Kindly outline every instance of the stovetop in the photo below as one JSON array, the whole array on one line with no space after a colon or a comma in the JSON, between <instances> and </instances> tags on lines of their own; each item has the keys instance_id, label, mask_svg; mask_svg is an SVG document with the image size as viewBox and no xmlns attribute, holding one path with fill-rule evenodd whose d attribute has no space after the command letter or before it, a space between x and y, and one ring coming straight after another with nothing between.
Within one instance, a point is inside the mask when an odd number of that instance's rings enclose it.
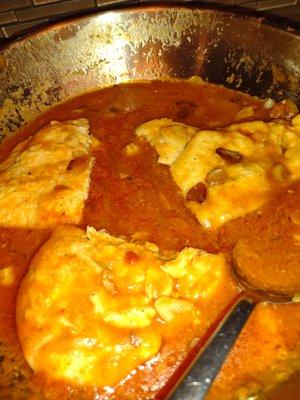
<instances>
[{"instance_id":1,"label":"stovetop","mask_svg":"<svg viewBox=\"0 0 300 400\"><path fill-rule=\"evenodd\" d=\"M148 3L150 2L146 0L0 0L0 43L4 43L29 31L37 27L74 16L112 8L123 5L134 5ZM284 24L291 24L294 28L300 26L300 0L261 0L257 1L247 0L210 0L198 1L180 0L175 3L194 4L204 6L215 6L229 10L238 10L247 14L263 16Z\"/></svg>"}]
</instances>

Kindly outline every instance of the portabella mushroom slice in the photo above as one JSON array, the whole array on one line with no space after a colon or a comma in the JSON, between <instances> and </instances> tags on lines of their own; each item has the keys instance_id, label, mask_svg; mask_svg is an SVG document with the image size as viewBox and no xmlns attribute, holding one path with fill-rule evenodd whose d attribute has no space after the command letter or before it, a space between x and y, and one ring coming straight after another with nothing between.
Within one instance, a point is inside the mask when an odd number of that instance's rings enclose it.
<instances>
[{"instance_id":1,"label":"portabella mushroom slice","mask_svg":"<svg viewBox=\"0 0 300 400\"><path fill-rule=\"evenodd\" d=\"M169 166L173 179L180 188L182 195L187 200L187 205L195 215L202 226L208 229L217 229L228 221L246 214L259 208L269 199L272 188L277 184L288 183L300 178L300 114L293 118L292 123L276 120L272 122L254 121L234 124L220 130L203 130L166 119L153 120L140 125L135 131L136 136L144 138L154 146L159 155L158 162Z\"/></svg>"}]
</instances>

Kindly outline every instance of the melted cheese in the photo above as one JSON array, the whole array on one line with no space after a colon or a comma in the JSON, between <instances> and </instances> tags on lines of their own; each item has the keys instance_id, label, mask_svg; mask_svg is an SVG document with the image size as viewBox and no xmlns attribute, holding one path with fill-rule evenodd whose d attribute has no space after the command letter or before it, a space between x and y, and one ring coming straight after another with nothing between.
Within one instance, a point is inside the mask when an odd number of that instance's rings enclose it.
<instances>
[{"instance_id":1,"label":"melted cheese","mask_svg":"<svg viewBox=\"0 0 300 400\"><path fill-rule=\"evenodd\" d=\"M212 255L193 248L187 248L167 260L161 256L157 247L149 242L142 245L124 241L123 239L111 236L103 231L98 232L93 228L88 228L86 232L75 227L63 226L55 229L51 237L33 259L28 273L21 285L18 297L16 310L18 334L26 360L35 372L40 371L53 378L69 380L77 384L102 386L115 385L133 370L158 354L162 343L170 337L182 334L184 329L198 325L202 318L201 307L209 301L214 301L215 296L227 286L230 278L230 272L224 255Z\"/></svg>"},{"instance_id":2,"label":"melted cheese","mask_svg":"<svg viewBox=\"0 0 300 400\"><path fill-rule=\"evenodd\" d=\"M91 172L94 159L90 154L93 142L93 138L88 133L88 122L85 118L72 121L53 122L39 131L32 137L16 146L7 159L0 164L0 226L9 227L36 228L44 228L60 223L79 223L80 221L84 202L88 194Z\"/></svg>"},{"instance_id":3,"label":"melted cheese","mask_svg":"<svg viewBox=\"0 0 300 400\"><path fill-rule=\"evenodd\" d=\"M141 125L136 130L136 135L149 141L157 150L159 157L158 161L169 166L172 176L186 198L190 190L200 183L205 184L207 192L205 200L202 204L193 200L187 201L188 206L203 226L210 229L217 229L229 220L242 216L257 209L268 199L271 188L278 181L286 180L290 182L300 178L300 115L296 115L290 125L285 121L264 122L257 121L234 124L222 130L202 130L177 123L167 119L154 120ZM232 163L218 155L216 151L218 147L239 153L243 157L240 162ZM222 180L209 180L210 174L222 171Z\"/></svg>"}]
</instances>

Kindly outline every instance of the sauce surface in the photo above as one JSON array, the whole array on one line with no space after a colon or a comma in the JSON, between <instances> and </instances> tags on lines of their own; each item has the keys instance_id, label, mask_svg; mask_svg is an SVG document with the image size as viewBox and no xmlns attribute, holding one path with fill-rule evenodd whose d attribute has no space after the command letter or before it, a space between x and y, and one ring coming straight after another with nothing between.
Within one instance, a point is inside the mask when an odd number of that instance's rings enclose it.
<instances>
[{"instance_id":1,"label":"sauce surface","mask_svg":"<svg viewBox=\"0 0 300 400\"><path fill-rule=\"evenodd\" d=\"M265 205L263 214L252 213L245 217L230 222L217 231L209 233L202 228L187 208L166 166L157 163L157 152L144 141L140 154L132 159L125 156L124 147L136 141L132 131L140 124L156 118L168 118L202 129L223 127L235 122L236 114L246 106L253 106L254 114L251 119L270 120L270 110L263 108L263 101L220 87L208 84L199 85L186 82L154 82L121 85L80 96L47 112L19 133L1 145L0 159L4 159L15 145L51 121L84 117L89 120L90 132L103 144L94 154L96 158L89 195L80 226L84 228L89 225L99 229L105 229L113 235L120 235L127 239L154 242L163 251L180 250L187 246L201 248L211 252L225 252L229 254L238 240L255 240L257 230L260 239L256 247L271 246L272 252L268 255L270 263L277 256L288 270L289 263L285 256L289 238L275 246L272 234L264 235L265 226L271 233L282 210L281 206L271 222L269 221L274 209L274 203ZM13 267L13 285L0 285L0 397L4 399L77 399L106 398L107 393L91 389L73 388L62 382L48 382L46 378L38 375L34 376L23 358L16 334L14 304L20 280L25 275L32 257L40 246L47 240L52 232L45 230L22 230L0 228L0 268ZM286 380L293 372L299 382L295 371L300 370L300 349L297 343L300 332L300 307L296 304L277 306L259 306L253 316L211 391L209 396L210 400L244 398L243 393L236 395L247 379L252 384L252 374L260 374L260 370L248 366L256 363L255 354L266 347L266 356L274 350L268 345L274 334L285 351L291 350L292 356L286 358L283 370L289 370L279 382ZM153 399L164 383L174 371L174 366L185 357L188 351L187 343L193 336L188 330L181 341L167 343L163 350L161 363L148 366L120 384L110 398L117 399ZM198 333L200 337L236 293L231 281L227 293L222 293L204 312L209 317ZM281 219L277 230L284 234L290 231L290 213L299 216L300 185L296 183L293 190L292 203L287 199L285 208L286 218ZM261 381L258 376L256 385L263 387L267 381L266 390L271 393L277 383L272 380L270 366L259 360L265 375ZM267 330L261 338L255 328L263 329L264 312L276 328ZM279 187L279 202L284 205L286 188ZM299 245L292 258L299 261ZM297 384L293 394L288 399L296 399ZM236 373L235 369L238 364L243 375ZM285 279L285 274L281 274L279 279ZM245 363L240 357L245 353ZM265 271L270 277L273 271Z\"/></svg>"}]
</instances>

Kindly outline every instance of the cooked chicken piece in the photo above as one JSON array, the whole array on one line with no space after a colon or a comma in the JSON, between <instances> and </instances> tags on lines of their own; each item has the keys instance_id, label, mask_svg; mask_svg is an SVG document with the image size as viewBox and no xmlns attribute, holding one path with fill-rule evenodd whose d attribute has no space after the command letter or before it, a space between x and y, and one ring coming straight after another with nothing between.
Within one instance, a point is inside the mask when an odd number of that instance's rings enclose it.
<instances>
[{"instance_id":1,"label":"cooked chicken piece","mask_svg":"<svg viewBox=\"0 0 300 400\"><path fill-rule=\"evenodd\" d=\"M166 119L154 120L143 124L136 129L136 135L144 138L156 148L159 156L158 162L168 165L174 180L180 188L188 206L203 226L209 229L217 229L229 220L242 216L257 209L268 200L273 185L278 182L291 182L300 178L300 115L296 115L290 124L285 121L264 122L260 121L246 122L232 125L222 130L200 130Z\"/></svg>"},{"instance_id":2,"label":"cooked chicken piece","mask_svg":"<svg viewBox=\"0 0 300 400\"><path fill-rule=\"evenodd\" d=\"M113 386L119 382L135 369L158 354L161 345L171 338L181 334L186 328L194 329L197 337L197 327L204 321L202 306L206 307L209 302L215 303L215 297L221 292L228 293L230 278L230 271L224 255L214 255L192 248L187 248L167 260L162 257L157 246L149 243L142 245L129 242L89 227L86 232L78 228L67 226L62 226L55 229L50 238L32 260L29 272L21 284L17 302L16 314L18 333L26 360L35 372L43 372L49 377L70 381L78 385ZM236 292L231 283L232 293Z\"/></svg>"},{"instance_id":3,"label":"cooked chicken piece","mask_svg":"<svg viewBox=\"0 0 300 400\"><path fill-rule=\"evenodd\" d=\"M53 226L59 223L80 223L83 206L88 194L91 172L94 160L90 153L92 148L94 139L88 134L88 122L85 118L72 121L53 122L39 131L33 136L17 145L8 157L0 165L0 226L5 227L34 228L44 228Z\"/></svg>"}]
</instances>

